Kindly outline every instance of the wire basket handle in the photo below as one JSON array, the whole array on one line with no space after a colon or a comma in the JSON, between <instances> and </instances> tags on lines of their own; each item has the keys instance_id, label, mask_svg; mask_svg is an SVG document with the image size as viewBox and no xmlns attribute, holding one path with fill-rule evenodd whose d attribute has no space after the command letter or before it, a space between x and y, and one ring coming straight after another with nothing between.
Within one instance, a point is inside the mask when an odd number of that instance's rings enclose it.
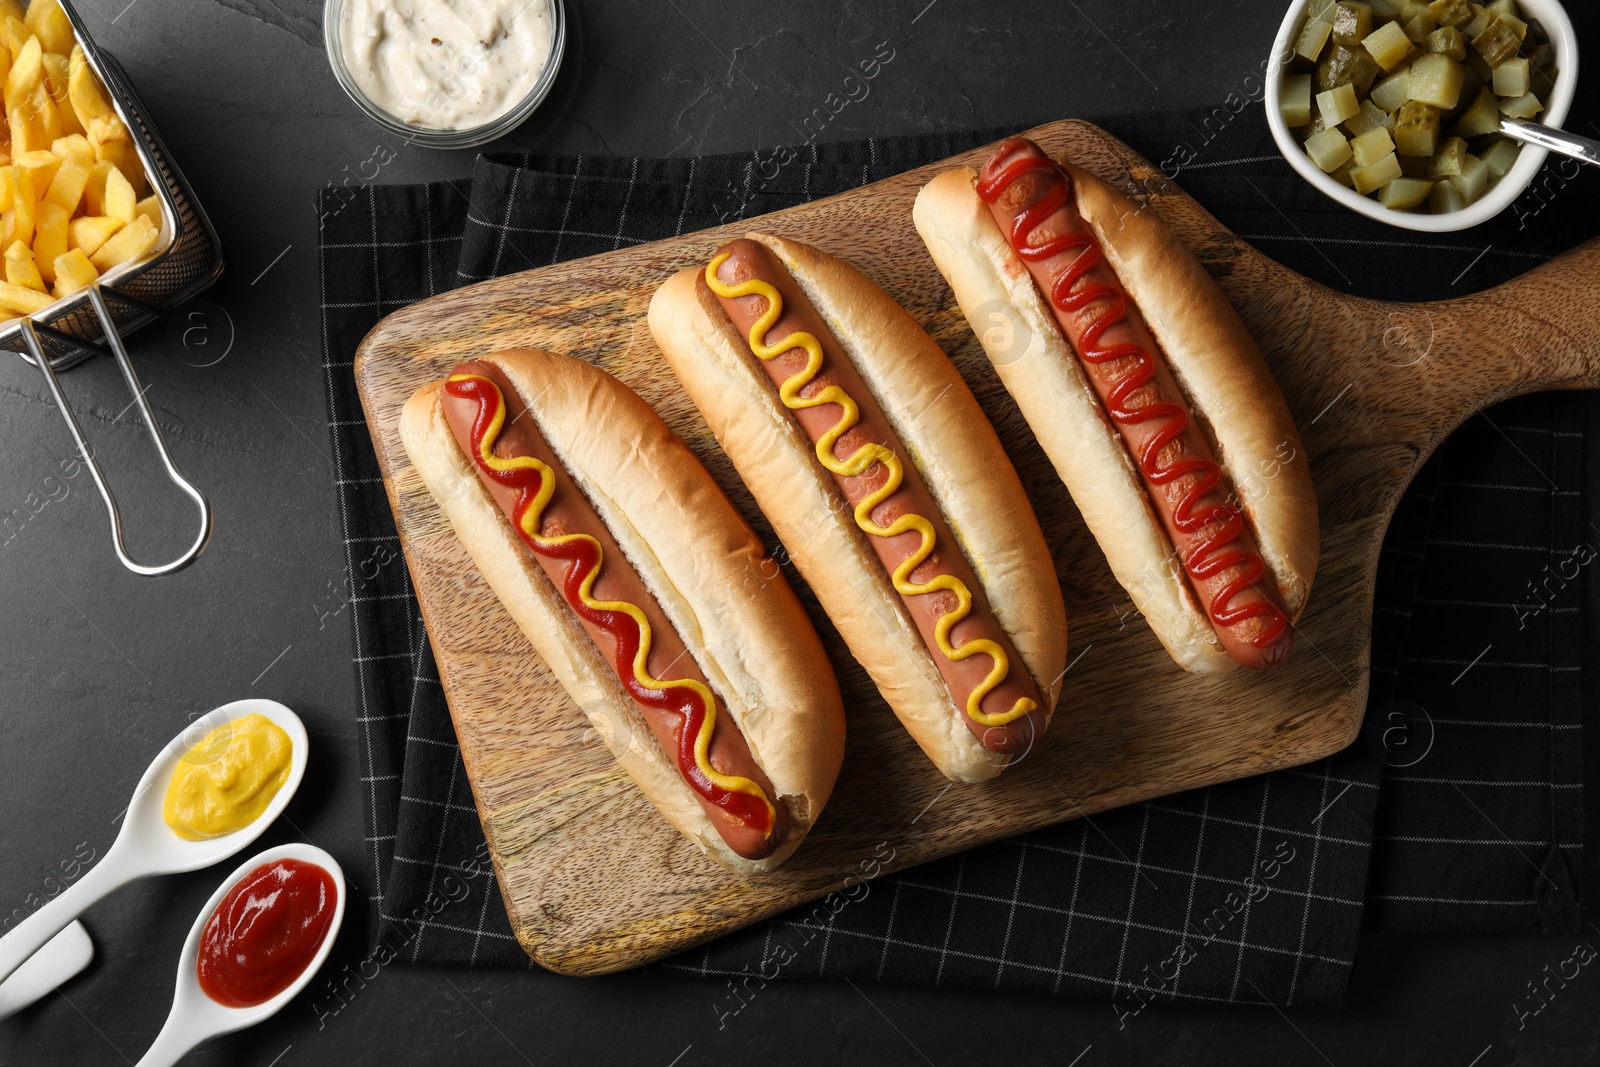
<instances>
[{"instance_id":1,"label":"wire basket handle","mask_svg":"<svg viewBox=\"0 0 1600 1067\"><path fill-rule=\"evenodd\" d=\"M41 329L53 338L91 352L104 352L97 346L23 318L23 339L35 365L39 367L78 450L87 465L107 509L115 552L126 569L142 576L158 576L173 573L194 561L206 547L213 531L213 511L205 495L179 471L170 454L161 429L145 397L145 393L114 322L100 285L93 283L88 297L104 332L105 339L125 379L171 482L192 499L200 511L200 529L194 542L181 556L167 563L155 565L138 563L128 555L124 542L122 517L114 496L86 440L77 419L60 386L57 372L39 339ZM142 304L112 290L108 290L116 299Z\"/></svg>"}]
</instances>

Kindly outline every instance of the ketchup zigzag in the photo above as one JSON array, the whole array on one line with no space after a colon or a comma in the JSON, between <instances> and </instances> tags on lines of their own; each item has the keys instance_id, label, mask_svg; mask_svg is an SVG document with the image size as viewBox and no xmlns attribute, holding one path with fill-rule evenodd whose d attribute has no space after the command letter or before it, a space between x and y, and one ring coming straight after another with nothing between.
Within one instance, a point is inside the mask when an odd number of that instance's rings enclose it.
<instances>
[{"instance_id":1,"label":"ketchup zigzag","mask_svg":"<svg viewBox=\"0 0 1600 1067\"><path fill-rule=\"evenodd\" d=\"M864 445L842 461L835 455L836 442L859 422L859 406L837 384L830 384L809 398L799 393L820 371L825 356L817 337L799 330L771 345L763 340L782 315L782 297L772 285L755 277L730 286L715 274L731 254L722 252L710 261L705 270L706 285L716 294L726 299L755 295L766 299L766 309L751 327L746 340L752 352L764 362L797 348L807 352L807 367L780 383L779 398L791 411L834 403L842 408L841 418L816 442L815 453L822 466L841 478L861 476L879 462L889 474L883 485L856 504L853 518L860 529L876 537L891 537L914 529L922 538L919 547L892 572L892 585L903 597L947 590L957 597L957 606L937 619L934 632L940 652L954 662L976 655L987 655L993 661L988 675L969 695L965 711L975 722L992 727L1005 726L1035 709L1036 702L1020 696L1007 712L985 713L981 707L983 698L1004 680L1009 671L1008 657L999 644L983 637L956 647L950 642L950 630L971 612L972 596L966 585L953 575L938 575L926 583L913 583L909 576L933 553L935 530L927 518L908 511L886 527L873 522L871 513L898 490L904 479L903 463L894 451L878 443Z\"/></svg>"},{"instance_id":2,"label":"ketchup zigzag","mask_svg":"<svg viewBox=\"0 0 1600 1067\"><path fill-rule=\"evenodd\" d=\"M499 457L492 452L505 421L506 406L500 390L490 379L478 375L464 374L450 376L444 388L454 397L478 404L472 427L473 460L488 478L518 491L514 512L514 527L529 549L542 556L573 561L563 587L567 603L584 619L616 638L618 654L613 665L631 698L644 706L676 712L683 721L677 758L682 775L698 795L750 826L762 826L769 838L776 820L776 809L759 785L745 777L720 774L710 762L709 749L716 720L716 699L704 684L693 678L660 680L651 676L647 667L653 630L639 606L623 601L597 601L591 589L603 566L603 549L596 539L580 532L547 538L539 534L542 514L554 493L555 481L551 468L533 456Z\"/></svg>"},{"instance_id":3,"label":"ketchup zigzag","mask_svg":"<svg viewBox=\"0 0 1600 1067\"><path fill-rule=\"evenodd\" d=\"M1243 516L1237 508L1223 501L1201 509L1201 501L1223 483L1220 467L1211 459L1188 454L1181 441L1190 420L1184 405L1162 398L1131 408L1129 398L1155 378L1155 365L1151 355L1136 343L1101 344L1101 336L1127 316L1127 297L1110 285L1082 282L1085 275L1101 263L1105 253L1089 232L1057 234L1034 246L1029 239L1048 217L1065 205L1070 195L1071 177L1046 156L1022 156L992 174L987 165L975 188L979 198L993 204L1020 176L1046 170L1059 179L1048 186L1048 191L1016 218L1007 237L1012 249L1024 260L1044 260L1074 248L1082 250L1052 283L1049 298L1061 310L1074 314L1101 300L1105 309L1084 329L1078 350L1083 361L1095 365L1126 359L1133 360L1132 368L1114 383L1107 398L1107 411L1113 421L1124 425L1166 419L1136 458L1142 474L1153 485L1166 485L1192 474L1193 478L1173 511L1173 523L1186 534L1202 536L1183 563L1192 580L1205 580L1237 566L1240 573L1213 598L1209 612L1216 625L1231 626L1256 617L1268 618L1251 642L1257 649L1273 644L1290 626L1284 613L1265 598L1234 607L1228 606L1240 592L1256 584L1266 572L1260 554L1240 549L1224 552L1243 533ZM1178 442L1181 453L1164 467L1158 458L1171 443ZM993 158L1004 159L1005 145Z\"/></svg>"}]
</instances>

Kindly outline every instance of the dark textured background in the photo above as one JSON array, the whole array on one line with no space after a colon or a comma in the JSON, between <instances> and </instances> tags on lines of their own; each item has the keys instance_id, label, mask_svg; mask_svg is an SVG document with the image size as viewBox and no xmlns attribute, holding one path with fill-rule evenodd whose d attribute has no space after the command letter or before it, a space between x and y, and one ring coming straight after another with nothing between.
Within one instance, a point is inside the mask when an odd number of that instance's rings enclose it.
<instances>
[{"instance_id":1,"label":"dark textured background","mask_svg":"<svg viewBox=\"0 0 1600 1067\"><path fill-rule=\"evenodd\" d=\"M358 879L363 868L349 633L319 358L315 190L374 174L387 183L466 176L472 156L412 149L367 123L336 87L320 46L320 4L307 0L85 0L80 6L99 44L120 59L225 241L230 273L208 296L233 325L231 350L216 315L210 347L172 342L153 326L132 347L177 458L213 498L219 532L202 561L176 578L136 580L114 563L94 487L82 473L0 547L0 913L26 908L60 861L110 846L117 816L151 754L195 713L243 695L272 696L298 709L314 736L314 773L265 844L304 837L332 851ZM1588 968L1520 1032L1511 1005L1545 966L1571 955L1572 937L1365 937L1346 1009L1335 1013L1151 1006L1121 1032L1107 1003L792 981L771 985L720 1032L713 1007L722 985L656 975L577 981L537 974L387 967L321 1019L304 997L269 1024L202 1049L188 1062L245 1065L444 1063L841 1063L1237 1063L1578 1064L1595 1056L1600 976ZM502 147L605 154L695 154L802 141L797 124L879 40L896 48L896 61L826 128L827 140L1219 102L1258 68L1281 15L1282 0L1175 2L956 0L725 6L699 0L573 3L566 67L545 107ZM135 1062L165 1016L180 941L221 873L214 871L143 884L102 903L87 916L101 959L63 992L0 1026L0 1064ZM150 474L152 460L112 366L86 365L63 379L124 498L135 554L169 556L187 539L185 502ZM71 445L35 370L0 360L0 515L38 494ZM350 922L333 964L360 959L365 921ZM1570 125L1584 129L1593 94L1582 94Z\"/></svg>"}]
</instances>

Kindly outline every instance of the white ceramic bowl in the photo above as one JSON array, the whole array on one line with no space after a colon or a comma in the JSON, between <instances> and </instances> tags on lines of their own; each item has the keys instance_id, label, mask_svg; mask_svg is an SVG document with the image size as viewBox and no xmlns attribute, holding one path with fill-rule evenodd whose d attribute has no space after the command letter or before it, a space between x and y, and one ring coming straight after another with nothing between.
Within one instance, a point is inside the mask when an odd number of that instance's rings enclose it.
<instances>
[{"instance_id":1,"label":"white ceramic bowl","mask_svg":"<svg viewBox=\"0 0 1600 1067\"><path fill-rule=\"evenodd\" d=\"M1511 205L1532 182L1548 155L1547 149L1525 144L1515 165L1475 203L1462 210L1445 214L1416 213L1386 208L1375 198L1360 195L1314 165L1298 138L1284 122L1278 104L1285 70L1293 56L1293 48L1310 0L1293 0L1277 34L1267 71L1265 102L1270 129L1279 148L1293 169L1328 197L1365 216L1399 227L1426 232L1448 232L1466 229L1487 221ZM1535 120L1550 127L1562 126L1574 96L1578 67L1577 43L1573 27L1559 0L1518 0L1524 16L1543 25L1555 54L1558 72L1550 101L1545 101L1546 109Z\"/></svg>"}]
</instances>

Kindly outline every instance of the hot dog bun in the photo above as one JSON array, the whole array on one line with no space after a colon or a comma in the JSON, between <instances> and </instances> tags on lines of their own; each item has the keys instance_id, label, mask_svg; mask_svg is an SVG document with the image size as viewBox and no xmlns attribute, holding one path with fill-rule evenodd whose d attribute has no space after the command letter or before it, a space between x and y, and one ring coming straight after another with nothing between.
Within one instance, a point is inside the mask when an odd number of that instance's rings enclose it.
<instances>
[{"instance_id":1,"label":"hot dog bun","mask_svg":"<svg viewBox=\"0 0 1600 1067\"><path fill-rule=\"evenodd\" d=\"M919 192L913 211L915 225L1002 379L1063 480L1121 584L1175 660L1188 671L1217 674L1235 668L1184 575L1134 464L1036 284L975 190L976 170L959 167L939 174ZM1090 225L1113 270L1142 313L1213 450L1233 480L1239 505L1292 619L1302 613L1314 578L1320 547L1317 505L1304 447L1277 385L1245 327L1212 278L1159 216L1088 173L1058 160L1071 177L1077 209Z\"/></svg>"},{"instance_id":2,"label":"hot dog bun","mask_svg":"<svg viewBox=\"0 0 1600 1067\"><path fill-rule=\"evenodd\" d=\"M948 687L895 589L806 436L782 404L768 376L703 281L703 267L683 269L659 288L652 301L648 320L657 342L841 635L913 737L946 776L962 782L983 781L1001 772L1012 757L986 749L963 722ZM947 357L902 307L853 267L810 246L770 235L748 234L775 253L828 325L914 461L1042 699L1047 715L1054 709L1066 656L1066 614L1050 555L1017 476L982 410Z\"/></svg>"},{"instance_id":3,"label":"hot dog bun","mask_svg":"<svg viewBox=\"0 0 1600 1067\"><path fill-rule=\"evenodd\" d=\"M399 421L403 443L415 467L489 585L543 660L587 715L621 765L668 820L716 860L745 877L771 870L793 852L823 810L843 758L844 717L836 679L810 620L761 543L695 456L639 396L603 371L577 359L537 350L516 350L486 356L511 381L537 426L658 602L721 698L789 814L787 837L770 856L756 862L740 857L725 844L576 615L518 537L457 443L441 407L442 382L423 387L410 398Z\"/></svg>"}]
</instances>

